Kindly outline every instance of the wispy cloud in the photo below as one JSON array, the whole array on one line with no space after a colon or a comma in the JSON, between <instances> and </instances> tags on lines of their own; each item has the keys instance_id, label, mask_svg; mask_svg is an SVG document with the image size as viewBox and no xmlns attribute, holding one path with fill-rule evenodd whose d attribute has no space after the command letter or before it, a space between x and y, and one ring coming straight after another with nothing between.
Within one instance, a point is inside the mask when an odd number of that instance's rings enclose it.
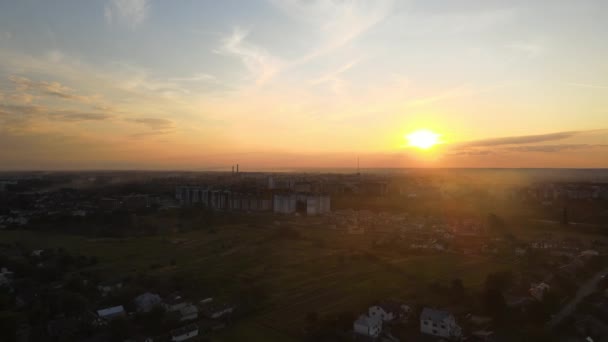
<instances>
[{"instance_id":1,"label":"wispy cloud","mask_svg":"<svg viewBox=\"0 0 608 342\"><path fill-rule=\"evenodd\" d=\"M511 145L522 144L539 143L551 141L561 140L573 137L573 136L584 133L584 131L567 131L563 132L559 132L546 134L534 135L516 136L487 139L466 142L456 145L459 147L481 147L494 146Z\"/></svg>"},{"instance_id":2,"label":"wispy cloud","mask_svg":"<svg viewBox=\"0 0 608 342\"><path fill-rule=\"evenodd\" d=\"M161 118L136 118L134 119L130 119L127 121L134 123L145 125L152 129L157 130L163 130L170 129L174 127L174 124L172 120Z\"/></svg>"},{"instance_id":3,"label":"wispy cloud","mask_svg":"<svg viewBox=\"0 0 608 342\"><path fill-rule=\"evenodd\" d=\"M104 7L104 16L107 23L112 24L119 21L133 28L137 27L144 22L148 15L149 8L149 4L148 0L110 0Z\"/></svg>"},{"instance_id":4,"label":"wispy cloud","mask_svg":"<svg viewBox=\"0 0 608 342\"><path fill-rule=\"evenodd\" d=\"M204 73L198 73L194 75L189 77L177 77L169 78L169 81L184 82L198 82L205 81L203 82L215 81L216 77L212 75Z\"/></svg>"},{"instance_id":5,"label":"wispy cloud","mask_svg":"<svg viewBox=\"0 0 608 342\"><path fill-rule=\"evenodd\" d=\"M57 120L70 121L101 121L108 120L114 118L114 115L109 113L97 112L83 112L71 110L63 110L59 111L53 111L49 113L51 117Z\"/></svg>"},{"instance_id":6,"label":"wispy cloud","mask_svg":"<svg viewBox=\"0 0 608 342\"><path fill-rule=\"evenodd\" d=\"M346 83L341 76L341 75L357 65L360 60L354 60L343 65L337 69L329 72L309 82L314 85L329 83L334 93L339 94L343 94Z\"/></svg>"},{"instance_id":7,"label":"wispy cloud","mask_svg":"<svg viewBox=\"0 0 608 342\"><path fill-rule=\"evenodd\" d=\"M318 84L333 81L334 81L339 78L337 77L352 68L358 63L358 60L355 60L345 64L337 69L325 74L320 77L315 79L310 82L312 84Z\"/></svg>"},{"instance_id":8,"label":"wispy cloud","mask_svg":"<svg viewBox=\"0 0 608 342\"><path fill-rule=\"evenodd\" d=\"M2 104L0 107L0 113L2 113L5 118L12 119L12 122L18 122L22 123L29 120L46 119L53 121L64 121L68 122L87 121L100 121L113 119L115 117L113 114L104 112L91 112L68 109L60 110L54 109L46 106L36 105Z\"/></svg>"},{"instance_id":9,"label":"wispy cloud","mask_svg":"<svg viewBox=\"0 0 608 342\"><path fill-rule=\"evenodd\" d=\"M565 151L570 150L574 150L605 147L608 147L608 145L602 144L559 144L555 145L527 145L510 147L504 148L509 151L520 152L543 152L552 153Z\"/></svg>"},{"instance_id":10,"label":"wispy cloud","mask_svg":"<svg viewBox=\"0 0 608 342\"><path fill-rule=\"evenodd\" d=\"M587 150L608 147L608 144L601 143L601 140L593 139L608 135L608 130L602 129L597 130L577 131L568 131L537 135L532 135L505 137L472 141L455 144L449 146L445 156L481 156L514 153L554 153L578 150ZM573 142L561 143L550 143L556 141L569 140L571 141L585 139L584 143ZM591 141L599 141L600 143L594 142Z\"/></svg>"},{"instance_id":11,"label":"wispy cloud","mask_svg":"<svg viewBox=\"0 0 608 342\"><path fill-rule=\"evenodd\" d=\"M166 135L172 133L172 131L170 130L155 130L153 131L148 131L131 134L128 136L131 138L142 138L158 136Z\"/></svg>"},{"instance_id":12,"label":"wispy cloud","mask_svg":"<svg viewBox=\"0 0 608 342\"><path fill-rule=\"evenodd\" d=\"M221 46L216 52L222 54L235 56L241 59L245 66L252 74L256 84L260 85L265 83L278 73L284 63L278 58L273 56L265 50L246 41L249 32L239 27L235 27L230 35L223 38Z\"/></svg>"},{"instance_id":13,"label":"wispy cloud","mask_svg":"<svg viewBox=\"0 0 608 342\"><path fill-rule=\"evenodd\" d=\"M142 138L154 136L170 134L175 131L175 126L174 122L168 119L160 118L142 117L144 118L140 118L128 119L127 121L132 123L141 125L146 126L149 130L137 132L129 135L130 138Z\"/></svg>"},{"instance_id":14,"label":"wispy cloud","mask_svg":"<svg viewBox=\"0 0 608 342\"><path fill-rule=\"evenodd\" d=\"M7 95L7 99L9 99L13 102L15 102L21 104L29 104L33 102L35 97L31 94L23 92L14 92L8 96Z\"/></svg>"},{"instance_id":15,"label":"wispy cloud","mask_svg":"<svg viewBox=\"0 0 608 342\"><path fill-rule=\"evenodd\" d=\"M271 2L289 16L295 20L305 21L312 29L316 30L321 40L309 52L293 62L294 65L305 63L311 60L331 53L347 45L385 19L392 12L394 0L367 0L345 1L324 0L312 1L288 0L272 0Z\"/></svg>"},{"instance_id":16,"label":"wispy cloud","mask_svg":"<svg viewBox=\"0 0 608 342\"><path fill-rule=\"evenodd\" d=\"M346 46L387 17L391 12L393 0L361 1L336 1L330 0L310 1L288 0L271 0L270 2L294 20L304 21L310 28L312 35L310 39L312 43L309 49L298 57L293 59L286 59L275 56L266 49L251 43L249 39L250 31L237 26L233 29L232 33L224 37L219 48L215 50L216 53L235 56L241 59L257 85L263 85L280 73L300 66L320 57L326 56Z\"/></svg>"},{"instance_id":17,"label":"wispy cloud","mask_svg":"<svg viewBox=\"0 0 608 342\"><path fill-rule=\"evenodd\" d=\"M34 81L24 77L14 75L9 77L9 79L16 87L16 91L23 94L27 94L28 91L38 92L42 94L57 97L63 99L76 101L85 103L89 103L96 97L84 96L76 94L74 90L57 82Z\"/></svg>"},{"instance_id":18,"label":"wispy cloud","mask_svg":"<svg viewBox=\"0 0 608 342\"><path fill-rule=\"evenodd\" d=\"M491 150L468 149L463 149L465 150L460 150L452 152L449 152L445 155L450 156L484 156L494 154L495 152Z\"/></svg>"},{"instance_id":19,"label":"wispy cloud","mask_svg":"<svg viewBox=\"0 0 608 342\"><path fill-rule=\"evenodd\" d=\"M141 118L126 119L127 123L128 122L145 126L149 129L148 130L135 133L128 136L134 138L141 138L151 136L163 135L173 133L175 130L175 125L172 120L161 118L143 117Z\"/></svg>"}]
</instances>

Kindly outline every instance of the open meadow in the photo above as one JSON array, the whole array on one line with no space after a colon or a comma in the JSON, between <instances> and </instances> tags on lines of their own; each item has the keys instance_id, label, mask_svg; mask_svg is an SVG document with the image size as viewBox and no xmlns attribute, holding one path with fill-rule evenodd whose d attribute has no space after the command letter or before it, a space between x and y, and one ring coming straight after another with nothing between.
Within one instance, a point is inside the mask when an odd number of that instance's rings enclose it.
<instances>
[{"instance_id":1,"label":"open meadow","mask_svg":"<svg viewBox=\"0 0 608 342\"><path fill-rule=\"evenodd\" d=\"M412 255L401 253L398 242L387 249L372 245L370 235L349 235L336 230L290 226L283 226L252 227L247 225L224 225L212 231L200 230L162 236L119 238L90 238L64 234L23 231L1 231L0 238L5 243L18 241L28 248L63 248L76 255L96 256L100 262L92 268L105 279L142 275L163 278L179 277L185 285L184 292L196 298L212 296L230 299L245 290L254 289L261 298L259 307L244 319L237 321L237 326L217 335L218 340L239 340L239 336L259 336L259 340L286 340L298 337L305 325L306 314L313 311L321 315L345 312L357 313L376 300L396 298L409 302L429 304L441 304L441 300L428 289L433 282L448 285L453 279L460 278L468 290L480 290L487 273L510 269L510 261L496 258L440 253L424 255ZM408 243L402 242L404 251Z\"/></svg>"}]
</instances>

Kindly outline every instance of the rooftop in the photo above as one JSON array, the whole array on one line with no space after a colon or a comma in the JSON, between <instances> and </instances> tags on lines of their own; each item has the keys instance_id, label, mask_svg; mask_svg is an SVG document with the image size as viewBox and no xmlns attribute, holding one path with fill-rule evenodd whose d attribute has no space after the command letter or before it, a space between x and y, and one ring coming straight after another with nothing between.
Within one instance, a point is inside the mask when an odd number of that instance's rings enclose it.
<instances>
[{"instance_id":1,"label":"rooftop","mask_svg":"<svg viewBox=\"0 0 608 342\"><path fill-rule=\"evenodd\" d=\"M172 336L178 336L190 333L191 332L196 331L199 329L197 325L195 324L189 324L191 325L184 326L177 329L172 330L171 333Z\"/></svg>"},{"instance_id":2,"label":"rooftop","mask_svg":"<svg viewBox=\"0 0 608 342\"><path fill-rule=\"evenodd\" d=\"M97 312L100 317L110 316L124 312L124 308L121 304L120 306L111 307L104 309L98 310Z\"/></svg>"},{"instance_id":3,"label":"rooftop","mask_svg":"<svg viewBox=\"0 0 608 342\"><path fill-rule=\"evenodd\" d=\"M443 320L448 317L453 315L452 314L446 311L433 309L429 308L424 308L420 316L421 320L430 320L434 322L439 322L443 321Z\"/></svg>"}]
</instances>

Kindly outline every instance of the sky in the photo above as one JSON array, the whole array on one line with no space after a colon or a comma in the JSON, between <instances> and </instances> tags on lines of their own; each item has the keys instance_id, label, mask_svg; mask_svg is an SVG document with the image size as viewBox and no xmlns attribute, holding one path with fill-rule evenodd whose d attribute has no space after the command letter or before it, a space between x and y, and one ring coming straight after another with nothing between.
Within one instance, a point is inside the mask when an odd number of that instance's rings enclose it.
<instances>
[{"instance_id":1,"label":"sky","mask_svg":"<svg viewBox=\"0 0 608 342\"><path fill-rule=\"evenodd\" d=\"M608 167L608 2L601 0L558 1L426 0L221 0L89 0L10 0L0 2L0 170L143 169L227 170L238 162L243 170L308 167L356 167L358 157L362 167L545 167L578 168ZM405 136L422 128L440 134L441 144L425 150L408 146Z\"/></svg>"}]
</instances>

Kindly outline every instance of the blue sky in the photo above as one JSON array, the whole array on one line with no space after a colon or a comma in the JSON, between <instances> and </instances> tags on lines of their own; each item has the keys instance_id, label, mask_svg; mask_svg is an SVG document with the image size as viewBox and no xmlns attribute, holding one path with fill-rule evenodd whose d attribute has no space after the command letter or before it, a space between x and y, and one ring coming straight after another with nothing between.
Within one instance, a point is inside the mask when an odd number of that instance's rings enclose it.
<instances>
[{"instance_id":1,"label":"blue sky","mask_svg":"<svg viewBox=\"0 0 608 342\"><path fill-rule=\"evenodd\" d=\"M11 147L0 153L4 168L213 168L230 166L239 157L254 167L331 166L351 165L355 155L365 155L371 166L608 167L608 82L608 22L606 1L432 1L352 0L171 1L149 0L53 1L22 0L0 2L0 144ZM420 129L429 129L441 134L444 144L427 152L415 151L404 145L404 134ZM513 137L525 142L485 147L470 142ZM527 144L527 137L540 135L549 139Z\"/></svg>"}]
</instances>

